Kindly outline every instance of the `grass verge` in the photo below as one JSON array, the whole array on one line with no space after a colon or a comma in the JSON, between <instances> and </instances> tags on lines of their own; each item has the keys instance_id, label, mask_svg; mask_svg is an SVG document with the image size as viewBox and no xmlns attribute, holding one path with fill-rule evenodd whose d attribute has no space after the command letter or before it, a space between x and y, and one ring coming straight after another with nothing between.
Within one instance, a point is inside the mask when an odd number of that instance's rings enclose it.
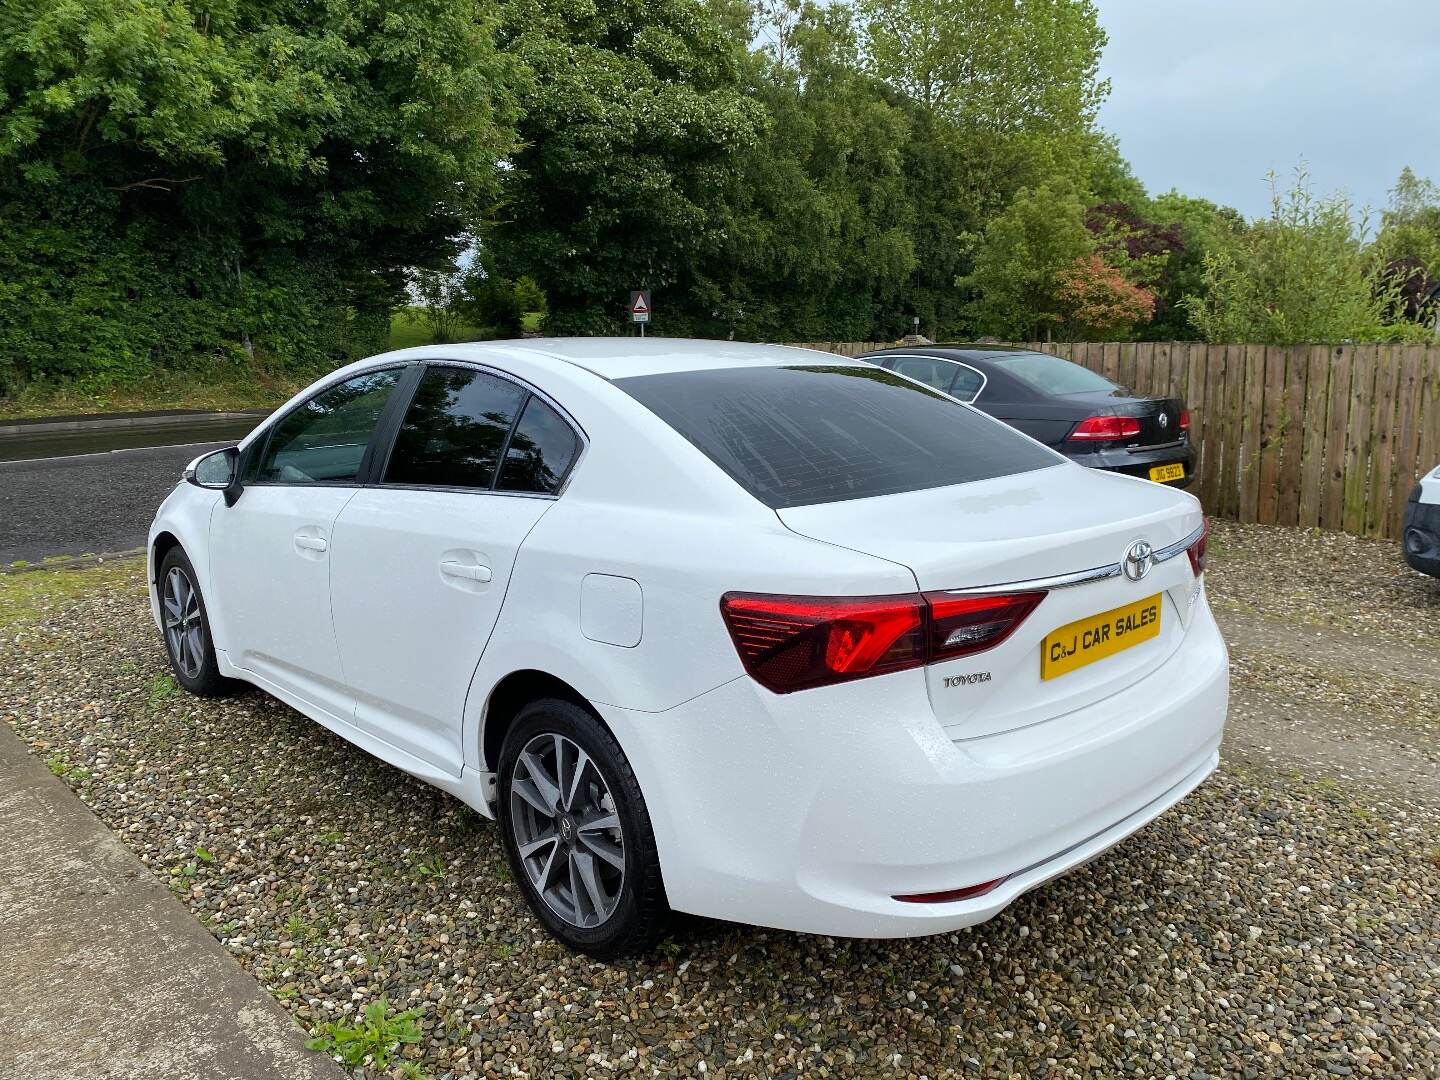
<instances>
[{"instance_id":1,"label":"grass verge","mask_svg":"<svg viewBox=\"0 0 1440 1080\"><path fill-rule=\"evenodd\" d=\"M129 583L143 589L144 561L136 556L69 568L36 569L13 573L0 573L0 634L12 635L28 626L44 621L52 612L80 596L109 586Z\"/></svg>"}]
</instances>

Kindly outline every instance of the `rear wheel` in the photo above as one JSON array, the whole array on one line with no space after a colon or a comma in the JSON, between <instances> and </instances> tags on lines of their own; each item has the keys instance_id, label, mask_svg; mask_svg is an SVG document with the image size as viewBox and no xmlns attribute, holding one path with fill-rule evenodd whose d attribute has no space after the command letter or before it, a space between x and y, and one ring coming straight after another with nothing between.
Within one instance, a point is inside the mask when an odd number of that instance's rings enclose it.
<instances>
[{"instance_id":1,"label":"rear wheel","mask_svg":"<svg viewBox=\"0 0 1440 1080\"><path fill-rule=\"evenodd\" d=\"M216 661L204 600L197 583L197 574L181 547L172 547L163 558L157 578L163 634L172 669L178 682L187 690L201 696L216 696L235 691L239 684L221 675Z\"/></svg>"},{"instance_id":2,"label":"rear wheel","mask_svg":"<svg viewBox=\"0 0 1440 1080\"><path fill-rule=\"evenodd\" d=\"M572 948L605 960L647 950L663 932L668 912L650 820L639 785L617 741L589 711L570 701L549 698L526 705L507 734L501 751L497 814L512 874L534 912L553 935Z\"/></svg>"}]
</instances>

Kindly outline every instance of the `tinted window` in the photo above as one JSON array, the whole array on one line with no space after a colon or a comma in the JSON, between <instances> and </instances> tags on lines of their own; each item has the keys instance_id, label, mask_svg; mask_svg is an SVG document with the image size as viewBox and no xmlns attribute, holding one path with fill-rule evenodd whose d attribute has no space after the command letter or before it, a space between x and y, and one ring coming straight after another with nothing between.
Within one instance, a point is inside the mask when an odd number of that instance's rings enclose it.
<instances>
[{"instance_id":1,"label":"tinted window","mask_svg":"<svg viewBox=\"0 0 1440 1080\"><path fill-rule=\"evenodd\" d=\"M948 392L956 370L955 365L933 358L904 356L884 365L900 374L924 383L936 389Z\"/></svg>"},{"instance_id":2,"label":"tinted window","mask_svg":"<svg viewBox=\"0 0 1440 1080\"><path fill-rule=\"evenodd\" d=\"M501 490L555 494L575 458L579 448L578 438L568 423L543 401L532 395L524 407L524 411L511 439L497 487Z\"/></svg>"},{"instance_id":3,"label":"tinted window","mask_svg":"<svg viewBox=\"0 0 1440 1080\"><path fill-rule=\"evenodd\" d=\"M974 369L961 365L956 365L957 373L955 381L950 391L953 396L961 400L968 402L973 400L982 388L984 384L984 376Z\"/></svg>"},{"instance_id":4,"label":"tinted window","mask_svg":"<svg viewBox=\"0 0 1440 1080\"><path fill-rule=\"evenodd\" d=\"M253 476L259 482L298 484L323 482L342 483L356 481L369 438L401 374L401 369L389 369L361 375L327 390L298 407L276 424Z\"/></svg>"},{"instance_id":5,"label":"tinted window","mask_svg":"<svg viewBox=\"0 0 1440 1080\"><path fill-rule=\"evenodd\" d=\"M506 439L528 392L513 383L486 373L459 367L429 367L424 374L398 434L384 478L386 483L490 489Z\"/></svg>"},{"instance_id":6,"label":"tinted window","mask_svg":"<svg viewBox=\"0 0 1440 1080\"><path fill-rule=\"evenodd\" d=\"M1017 353L991 357L992 362L1033 389L1046 394L1063 395L1118 390L1117 384L1081 366L1054 356L1038 353Z\"/></svg>"},{"instance_id":7,"label":"tinted window","mask_svg":"<svg viewBox=\"0 0 1440 1080\"><path fill-rule=\"evenodd\" d=\"M739 368L672 373L619 379L615 383L655 413L767 506L779 508L853 499L969 482L1054 465L1058 458L1000 423L888 371L867 365Z\"/></svg>"}]
</instances>

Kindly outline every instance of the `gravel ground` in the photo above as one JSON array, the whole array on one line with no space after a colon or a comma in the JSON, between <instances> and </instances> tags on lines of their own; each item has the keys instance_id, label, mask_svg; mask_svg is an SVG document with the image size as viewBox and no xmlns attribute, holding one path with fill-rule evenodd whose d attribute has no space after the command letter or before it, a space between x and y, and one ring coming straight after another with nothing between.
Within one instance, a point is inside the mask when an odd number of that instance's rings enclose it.
<instances>
[{"instance_id":1,"label":"gravel ground","mask_svg":"<svg viewBox=\"0 0 1440 1080\"><path fill-rule=\"evenodd\" d=\"M493 826L450 798L408 779L257 692L218 702L197 701L172 688L135 564L95 572L94 588L56 601L37 623L10 627L0 648L0 713L307 1028L357 1012L377 997L422 1010L425 1037L407 1059L432 1077L605 1075L1010 1077L1440 1076L1440 833L1434 759L1417 758L1420 780L1399 792L1313 763L1302 739L1290 750L1252 739L1190 800L1095 862L1026 896L993 921L963 933L907 942L855 942L686 920L654 958L606 966L571 955L545 937L508 880ZM1359 745L1382 756L1435 721L1433 685L1406 680L1404 666L1440 638L1440 584L1398 570L1394 545L1232 524L1219 527L1210 583L1222 615L1245 627L1237 654L1237 697L1345 722L1370 690L1335 682L1326 663L1296 670L1282 661L1287 641L1313 631L1320 650L1346 651L1347 636L1381 641L1394 729L1358 730ZM1236 708L1235 730L1264 719L1246 703Z\"/></svg>"}]
</instances>

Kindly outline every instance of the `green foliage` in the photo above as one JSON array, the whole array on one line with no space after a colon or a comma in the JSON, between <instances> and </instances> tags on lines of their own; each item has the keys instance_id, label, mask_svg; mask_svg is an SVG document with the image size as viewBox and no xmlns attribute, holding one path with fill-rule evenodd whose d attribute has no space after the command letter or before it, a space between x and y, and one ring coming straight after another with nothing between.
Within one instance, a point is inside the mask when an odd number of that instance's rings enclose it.
<instances>
[{"instance_id":1,"label":"green foliage","mask_svg":"<svg viewBox=\"0 0 1440 1080\"><path fill-rule=\"evenodd\" d=\"M490 274L476 271L467 275L458 308L473 322L490 328L497 337L505 338L518 337L522 331L525 313L535 308L527 307L515 282Z\"/></svg>"},{"instance_id":2,"label":"green foliage","mask_svg":"<svg viewBox=\"0 0 1440 1080\"><path fill-rule=\"evenodd\" d=\"M1022 191L1009 207L988 224L972 272L956 283L979 294L967 312L973 332L1014 340L1033 340L1064 319L1057 293L1062 274L1091 252L1094 242L1084 222L1085 207L1078 191L1068 184L1059 183Z\"/></svg>"},{"instance_id":3,"label":"green foliage","mask_svg":"<svg viewBox=\"0 0 1440 1080\"><path fill-rule=\"evenodd\" d=\"M255 0L61 0L20 12L18 0L0 0L0 184L7 193L0 214L0 396L36 379L124 385L168 367L260 364L279 371L322 368L374 349L383 338L388 311L402 296L407 268L443 263L456 249L452 238L494 198L498 160L511 144L513 65L494 48L494 17L478 0L417 0L398 9L379 0L329 0L282 6Z\"/></svg>"},{"instance_id":4,"label":"green foliage","mask_svg":"<svg viewBox=\"0 0 1440 1080\"><path fill-rule=\"evenodd\" d=\"M356 1024L336 1021L322 1025L317 1036L305 1042L308 1049L335 1055L348 1069L367 1065L381 1073L390 1067L392 1058L406 1045L420 1042L423 1036L418 1021L422 1014L418 1008L392 1014L388 999L382 997L368 1004Z\"/></svg>"},{"instance_id":5,"label":"green foliage","mask_svg":"<svg viewBox=\"0 0 1440 1080\"><path fill-rule=\"evenodd\" d=\"M744 153L754 147L763 123L762 110L740 91L738 49L698 0L516 0L509 8L503 37L507 54L526 68L525 111L518 128L522 142L502 177L503 204L487 238L487 255L503 277L530 276L544 288L548 303L548 328L555 333L620 333L622 310L631 288L653 288L657 295L657 327L670 334L692 330L710 314L696 273L724 244L729 204Z\"/></svg>"},{"instance_id":6,"label":"green foliage","mask_svg":"<svg viewBox=\"0 0 1440 1080\"><path fill-rule=\"evenodd\" d=\"M1387 275L1383 252L1368 241L1365 219L1343 195L1317 196L1310 187L1308 174L1301 168L1291 188L1283 192L1272 175L1272 213L1205 257L1201 293L1184 301L1195 324L1207 341L1282 344L1419 339L1429 332L1413 323L1391 321L1398 304L1398 283Z\"/></svg>"}]
</instances>

